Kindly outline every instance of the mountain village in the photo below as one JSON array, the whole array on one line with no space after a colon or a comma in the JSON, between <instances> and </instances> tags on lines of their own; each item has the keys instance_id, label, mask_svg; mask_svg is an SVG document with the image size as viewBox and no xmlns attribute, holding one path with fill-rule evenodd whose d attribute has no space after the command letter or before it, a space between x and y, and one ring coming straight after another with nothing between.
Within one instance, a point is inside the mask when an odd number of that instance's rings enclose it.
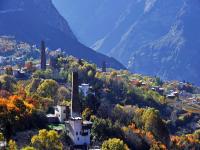
<instances>
[{"instance_id":1,"label":"mountain village","mask_svg":"<svg viewBox=\"0 0 200 150\"><path fill-rule=\"evenodd\" d=\"M66 147L73 149L91 149L91 145L96 149L100 148L100 145L93 142L91 143L91 136L92 122L87 120L83 120L81 113L81 104L79 96L87 97L88 94L91 94L95 96L95 92L92 89L94 88L88 83L78 83L79 78L78 72L73 71L71 76L72 80L71 89L71 105L65 105L57 103L53 108L53 112L46 114L49 129L55 130L59 133L65 133L69 137L71 142L66 142ZM190 118L191 117L193 118L190 124L187 125L187 129L185 133L199 129L200 129L200 110L200 99L199 92L200 94L200 89L195 87L192 84L184 82L172 81L162 82L159 78L156 78L158 83L163 82L162 85L154 85L154 79L136 74L130 77L126 74L117 74L117 79L119 80L123 78L128 79L130 84L134 87L147 89L157 93L166 98L160 103L165 103L169 106L174 110L171 115L171 120L176 124L177 120L180 116ZM30 79L33 76L32 71L41 70L45 71L46 69L50 68L54 70L53 73L54 77L59 76L58 71L56 59L62 55L64 55L61 50L54 51L51 56L48 56L50 61L51 62L47 63L47 57L45 44L42 40L41 47L40 64L35 64L35 67L32 62L28 62L23 61L24 66L19 69L13 69L16 67L8 66L3 66L1 70L1 75L6 74L12 75L17 81ZM22 133L18 133L12 138L18 140L19 145L26 142L28 139L23 140L22 136L29 138ZM104 61L102 64L102 69L98 68L97 70L106 74L110 74L109 68L106 68L106 64ZM2 150L7 145L6 141L1 141L0 144ZM60 80L59 83L65 85L64 81ZM30 132L30 135L32 135L36 132L27 131L25 132ZM191 92L194 87L194 93ZM181 114L184 109L185 113ZM78 61L81 63L82 59ZM106 90L112 90L111 88Z\"/></svg>"}]
</instances>

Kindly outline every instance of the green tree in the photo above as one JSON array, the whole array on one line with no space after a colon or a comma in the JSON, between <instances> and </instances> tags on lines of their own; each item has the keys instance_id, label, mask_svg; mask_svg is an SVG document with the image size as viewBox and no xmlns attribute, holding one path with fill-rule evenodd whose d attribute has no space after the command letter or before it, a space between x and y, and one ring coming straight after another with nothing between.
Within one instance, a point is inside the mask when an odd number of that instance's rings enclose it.
<instances>
[{"instance_id":1,"label":"green tree","mask_svg":"<svg viewBox=\"0 0 200 150\"><path fill-rule=\"evenodd\" d=\"M41 83L37 89L37 92L40 96L53 99L56 95L58 87L59 87L56 81L55 81L51 79L47 79L45 80Z\"/></svg>"},{"instance_id":2,"label":"green tree","mask_svg":"<svg viewBox=\"0 0 200 150\"><path fill-rule=\"evenodd\" d=\"M110 120L100 119L96 118L93 120L93 124L92 128L91 133L94 139L99 141L103 141L108 138L109 138L111 134L112 124Z\"/></svg>"},{"instance_id":3,"label":"green tree","mask_svg":"<svg viewBox=\"0 0 200 150\"><path fill-rule=\"evenodd\" d=\"M67 71L63 69L59 72L59 74L60 78L67 81L68 79L68 73L69 75L68 71Z\"/></svg>"},{"instance_id":4,"label":"green tree","mask_svg":"<svg viewBox=\"0 0 200 150\"><path fill-rule=\"evenodd\" d=\"M103 142L102 146L102 150L129 150L128 146L121 140L116 138L112 138L114 139L110 139Z\"/></svg>"},{"instance_id":5,"label":"green tree","mask_svg":"<svg viewBox=\"0 0 200 150\"><path fill-rule=\"evenodd\" d=\"M31 140L31 144L34 145L32 146L39 150L62 150L63 148L63 146L59 138L60 138L60 137L56 131L52 130L48 131L44 129L42 130L40 130L38 135L33 136Z\"/></svg>"},{"instance_id":6,"label":"green tree","mask_svg":"<svg viewBox=\"0 0 200 150\"><path fill-rule=\"evenodd\" d=\"M160 117L159 112L159 111L153 108L149 108L147 109L146 109L142 115L142 119L141 117L143 124L143 128L144 126L145 131L150 131L154 135L156 139L168 145L170 141L169 133L167 128L165 124Z\"/></svg>"},{"instance_id":7,"label":"green tree","mask_svg":"<svg viewBox=\"0 0 200 150\"><path fill-rule=\"evenodd\" d=\"M62 102L68 99L70 99L71 94L70 90L63 86L59 88L58 88L56 96L56 98L58 102Z\"/></svg>"},{"instance_id":8,"label":"green tree","mask_svg":"<svg viewBox=\"0 0 200 150\"><path fill-rule=\"evenodd\" d=\"M37 78L33 78L30 83L26 86L26 90L27 94L32 94L36 92L39 85L40 85L41 81L41 79Z\"/></svg>"},{"instance_id":9,"label":"green tree","mask_svg":"<svg viewBox=\"0 0 200 150\"><path fill-rule=\"evenodd\" d=\"M194 133L194 137L199 140L200 140L200 130L196 130Z\"/></svg>"},{"instance_id":10,"label":"green tree","mask_svg":"<svg viewBox=\"0 0 200 150\"><path fill-rule=\"evenodd\" d=\"M124 126L130 125L133 119L134 115L134 111L132 107L124 107L118 104L117 104L112 111L111 115L111 119L114 121L117 121L121 123L119 124L126 125Z\"/></svg>"},{"instance_id":11,"label":"green tree","mask_svg":"<svg viewBox=\"0 0 200 150\"><path fill-rule=\"evenodd\" d=\"M38 78L43 78L48 79L52 78L52 75L53 73L51 69L47 69L45 70L38 70L33 73L33 77Z\"/></svg>"},{"instance_id":12,"label":"green tree","mask_svg":"<svg viewBox=\"0 0 200 150\"><path fill-rule=\"evenodd\" d=\"M0 132L0 141L4 141L4 138L3 133Z\"/></svg>"},{"instance_id":13,"label":"green tree","mask_svg":"<svg viewBox=\"0 0 200 150\"><path fill-rule=\"evenodd\" d=\"M94 140L101 141L103 141L109 138L119 137L120 138L122 137L121 130L119 127L112 124L111 120L107 119L104 119L94 118L92 119L91 119L93 123L92 127L91 134L92 135Z\"/></svg>"},{"instance_id":14,"label":"green tree","mask_svg":"<svg viewBox=\"0 0 200 150\"><path fill-rule=\"evenodd\" d=\"M16 86L16 82L13 76L7 75L3 75L1 76L0 77L1 89L2 89L6 90L10 92L14 92L15 91L17 87Z\"/></svg>"},{"instance_id":15,"label":"green tree","mask_svg":"<svg viewBox=\"0 0 200 150\"><path fill-rule=\"evenodd\" d=\"M90 108L86 108L82 113L82 116L84 120L88 120L89 121L91 116L93 113L93 112Z\"/></svg>"},{"instance_id":16,"label":"green tree","mask_svg":"<svg viewBox=\"0 0 200 150\"><path fill-rule=\"evenodd\" d=\"M89 78L93 78L94 76L94 74L92 70L89 70L88 72L88 76Z\"/></svg>"}]
</instances>

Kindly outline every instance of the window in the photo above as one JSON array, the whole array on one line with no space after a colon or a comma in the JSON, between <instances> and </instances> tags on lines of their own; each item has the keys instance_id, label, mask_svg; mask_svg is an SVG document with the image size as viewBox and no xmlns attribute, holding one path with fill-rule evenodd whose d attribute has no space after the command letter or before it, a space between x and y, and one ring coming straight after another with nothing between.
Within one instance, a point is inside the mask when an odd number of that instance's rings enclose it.
<instances>
[{"instance_id":1,"label":"window","mask_svg":"<svg viewBox=\"0 0 200 150\"><path fill-rule=\"evenodd\" d=\"M79 137L77 139L79 142Z\"/></svg>"},{"instance_id":2,"label":"window","mask_svg":"<svg viewBox=\"0 0 200 150\"><path fill-rule=\"evenodd\" d=\"M76 135L78 135L78 132L76 132Z\"/></svg>"}]
</instances>

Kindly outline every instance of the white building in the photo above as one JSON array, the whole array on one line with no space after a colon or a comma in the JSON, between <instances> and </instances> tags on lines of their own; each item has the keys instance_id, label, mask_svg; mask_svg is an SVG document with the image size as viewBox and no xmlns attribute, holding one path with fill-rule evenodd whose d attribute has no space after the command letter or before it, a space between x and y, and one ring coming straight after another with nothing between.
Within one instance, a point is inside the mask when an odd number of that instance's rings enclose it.
<instances>
[{"instance_id":1,"label":"white building","mask_svg":"<svg viewBox=\"0 0 200 150\"><path fill-rule=\"evenodd\" d=\"M54 107L54 114L47 114L46 116L48 119L48 123L53 124L64 123L66 121L68 116L69 116L68 114L68 110L67 106L62 105L58 105Z\"/></svg>"},{"instance_id":2,"label":"white building","mask_svg":"<svg viewBox=\"0 0 200 150\"><path fill-rule=\"evenodd\" d=\"M73 73L72 86L72 92L71 113L69 121L66 122L66 128L69 136L73 142L74 146L86 146L90 145L90 131L92 126L92 122L88 121L83 121L82 117L81 116L81 111L78 90L78 73Z\"/></svg>"},{"instance_id":3,"label":"white building","mask_svg":"<svg viewBox=\"0 0 200 150\"><path fill-rule=\"evenodd\" d=\"M72 140L74 145L79 146L84 145L82 146L86 145L84 146L90 145L90 133L91 135L90 131L92 126L92 123L88 121L83 121L81 117L73 117L75 118L70 118L70 119L67 124L68 134L71 139Z\"/></svg>"},{"instance_id":4,"label":"white building","mask_svg":"<svg viewBox=\"0 0 200 150\"><path fill-rule=\"evenodd\" d=\"M6 73L5 69L4 68L0 68L0 75L2 75Z\"/></svg>"},{"instance_id":5,"label":"white building","mask_svg":"<svg viewBox=\"0 0 200 150\"><path fill-rule=\"evenodd\" d=\"M5 141L0 141L0 150L6 150L7 142Z\"/></svg>"},{"instance_id":6,"label":"white building","mask_svg":"<svg viewBox=\"0 0 200 150\"><path fill-rule=\"evenodd\" d=\"M56 106L55 107L55 116L58 117L60 123L64 123L65 120L66 122L67 116L67 107L65 106L58 105Z\"/></svg>"},{"instance_id":7,"label":"white building","mask_svg":"<svg viewBox=\"0 0 200 150\"><path fill-rule=\"evenodd\" d=\"M82 84L79 86L79 91L81 94L82 92L85 97L88 95L90 87L89 84L84 84L86 83Z\"/></svg>"}]
</instances>

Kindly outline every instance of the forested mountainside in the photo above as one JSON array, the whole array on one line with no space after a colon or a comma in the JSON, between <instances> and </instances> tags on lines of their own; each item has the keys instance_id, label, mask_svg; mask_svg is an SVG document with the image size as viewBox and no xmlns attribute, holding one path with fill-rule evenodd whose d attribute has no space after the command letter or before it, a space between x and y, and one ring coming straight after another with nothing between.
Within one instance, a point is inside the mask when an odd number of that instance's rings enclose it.
<instances>
[{"instance_id":1,"label":"forested mountainside","mask_svg":"<svg viewBox=\"0 0 200 150\"><path fill-rule=\"evenodd\" d=\"M112 67L117 68L125 68L121 64L114 59L94 51L80 43L75 36L71 30L67 22L59 13L53 5L51 0L42 0L42 4L40 0L28 0L30 1L24 0L0 0L0 35L7 36L14 36L16 40L26 42L32 45L34 44L39 45L41 40L44 40L50 49L54 49L61 48L66 51L69 55L73 55L77 57L82 58L95 63L101 65L104 60Z\"/></svg>"},{"instance_id":2,"label":"forested mountainside","mask_svg":"<svg viewBox=\"0 0 200 150\"><path fill-rule=\"evenodd\" d=\"M170 81L164 82L158 78L129 73L127 70L116 70L107 68L103 71L95 65L71 56L67 57L60 55L44 70L37 69L37 59L31 62L27 62L20 75L27 75L25 76L18 76L14 67L5 69L4 74L1 69L0 82L0 142L7 141L6 149L11 150L16 150L20 149L25 150L29 149L62 150L68 149L74 145L71 140L73 140L70 136L69 131L68 122L73 119L70 117L73 107L80 109L80 124L91 122L90 131L88 134L91 140L90 147L99 148L103 150L113 150L113 146L120 150L130 150L134 149L139 150L185 150L190 149L199 150L200 144L200 92L199 88L188 83L177 81ZM61 106L66 109L65 114L65 122L57 121L53 122L50 120L59 118L56 109ZM78 98L73 99L73 78L72 77L75 69L78 76L76 83ZM80 105L73 106L73 100L79 99ZM84 93L83 86L88 86L88 91ZM76 128L72 132L78 132ZM88 129L85 127L82 131Z\"/></svg>"},{"instance_id":3,"label":"forested mountainside","mask_svg":"<svg viewBox=\"0 0 200 150\"><path fill-rule=\"evenodd\" d=\"M200 75L199 66L200 60L198 60L200 40L200 32L199 28L200 24L200 16L198 15L200 12L200 2L197 0L166 0L120 0L116 1L112 0L98 0L94 1L90 0L84 1L79 0L75 1L65 0L67 1L62 1L63 7L59 6L59 2L54 2L61 12L68 20L73 30L81 40L96 50L108 55L116 58L132 71L147 74L160 76L164 79L173 79L186 80L200 85L200 81L198 77ZM78 26L81 22L82 26Z\"/></svg>"}]
</instances>

